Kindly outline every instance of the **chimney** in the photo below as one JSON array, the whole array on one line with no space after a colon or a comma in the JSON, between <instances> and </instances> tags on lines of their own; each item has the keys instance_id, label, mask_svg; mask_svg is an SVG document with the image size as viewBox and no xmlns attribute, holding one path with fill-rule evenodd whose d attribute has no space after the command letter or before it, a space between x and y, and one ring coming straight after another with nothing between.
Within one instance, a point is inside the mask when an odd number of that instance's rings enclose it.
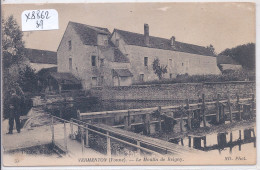
<instances>
[{"instance_id":1,"label":"chimney","mask_svg":"<svg viewBox=\"0 0 260 170\"><path fill-rule=\"evenodd\" d=\"M144 24L144 41L146 45L149 45L149 25L148 24Z\"/></svg>"},{"instance_id":2,"label":"chimney","mask_svg":"<svg viewBox=\"0 0 260 170\"><path fill-rule=\"evenodd\" d=\"M171 46L174 46L175 44L175 37L173 35L171 38Z\"/></svg>"}]
</instances>

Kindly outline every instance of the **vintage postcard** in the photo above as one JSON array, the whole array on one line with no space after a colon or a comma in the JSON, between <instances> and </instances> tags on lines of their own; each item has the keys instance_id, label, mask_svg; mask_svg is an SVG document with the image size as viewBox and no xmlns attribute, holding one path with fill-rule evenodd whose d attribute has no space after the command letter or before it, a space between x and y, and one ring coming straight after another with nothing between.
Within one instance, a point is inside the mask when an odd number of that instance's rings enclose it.
<instances>
[{"instance_id":1,"label":"vintage postcard","mask_svg":"<svg viewBox=\"0 0 260 170\"><path fill-rule=\"evenodd\" d=\"M256 75L255 68L256 16L255 2L206 3L155 2L139 3L135 2L121 3L75 3L7 4L3 2L2 9L2 80L2 120L1 125L2 137L3 166L67 166L116 165L256 165Z\"/></svg>"}]
</instances>

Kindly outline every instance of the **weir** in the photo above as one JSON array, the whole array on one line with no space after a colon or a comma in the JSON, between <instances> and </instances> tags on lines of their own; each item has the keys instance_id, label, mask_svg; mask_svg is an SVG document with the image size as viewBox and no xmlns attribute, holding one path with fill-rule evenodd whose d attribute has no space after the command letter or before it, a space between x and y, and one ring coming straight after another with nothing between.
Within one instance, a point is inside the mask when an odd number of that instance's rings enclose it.
<instances>
[{"instance_id":1,"label":"weir","mask_svg":"<svg viewBox=\"0 0 260 170\"><path fill-rule=\"evenodd\" d=\"M252 119L255 115L255 98L253 93L252 98L248 98L240 99L237 94L237 99L231 101L229 94L226 99L219 100L221 97L218 93L216 101L205 102L205 95L203 94L201 99L196 103L190 104L188 98L186 101L186 105L157 107L138 109L121 110L98 112L80 113L79 109L77 115L79 120L86 122L93 123L101 123L109 125L115 127L124 129L129 131L138 132L142 132L145 134L149 134L159 132L163 130L165 132L173 132L178 129L180 132L184 131L184 127L187 127L188 130L196 129L202 126L207 128L207 124L212 124L216 125L225 123L225 121L231 122L236 121ZM179 128L175 126L178 124Z\"/></svg>"}]
</instances>

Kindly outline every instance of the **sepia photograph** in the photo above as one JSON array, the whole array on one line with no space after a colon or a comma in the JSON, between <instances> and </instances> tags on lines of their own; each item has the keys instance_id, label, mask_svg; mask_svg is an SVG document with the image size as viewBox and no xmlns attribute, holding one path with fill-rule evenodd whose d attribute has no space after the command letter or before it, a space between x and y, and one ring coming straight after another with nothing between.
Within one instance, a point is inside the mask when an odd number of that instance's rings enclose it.
<instances>
[{"instance_id":1,"label":"sepia photograph","mask_svg":"<svg viewBox=\"0 0 260 170\"><path fill-rule=\"evenodd\" d=\"M102 166L113 165L122 166L137 165L156 166L163 165L255 165L257 161L256 124L256 4L252 2L131 2L115 3L54 3L2 4L1 89L1 117L2 161L4 167L45 166L89 166L98 165Z\"/></svg>"}]
</instances>

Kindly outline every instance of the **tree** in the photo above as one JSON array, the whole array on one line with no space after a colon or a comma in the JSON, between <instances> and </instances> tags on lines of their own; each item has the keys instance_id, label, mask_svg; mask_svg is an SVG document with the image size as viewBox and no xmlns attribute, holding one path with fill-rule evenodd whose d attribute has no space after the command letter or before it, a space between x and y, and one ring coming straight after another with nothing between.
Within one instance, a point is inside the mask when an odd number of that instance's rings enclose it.
<instances>
[{"instance_id":1,"label":"tree","mask_svg":"<svg viewBox=\"0 0 260 170\"><path fill-rule=\"evenodd\" d=\"M152 64L154 72L158 77L160 81L161 80L163 76L163 74L167 73L167 66L160 65L160 61L157 57L156 60L155 58Z\"/></svg>"},{"instance_id":2,"label":"tree","mask_svg":"<svg viewBox=\"0 0 260 170\"><path fill-rule=\"evenodd\" d=\"M249 44L245 44L237 46L231 49L228 48L221 52L220 55L224 55L229 56L231 57L245 68L250 69L255 69L255 44L253 43L247 43Z\"/></svg>"},{"instance_id":3,"label":"tree","mask_svg":"<svg viewBox=\"0 0 260 170\"><path fill-rule=\"evenodd\" d=\"M27 65L24 69L19 72L19 74L18 83L24 92L36 92L38 89L37 85L38 83L38 78L35 72L36 71L31 68L31 67Z\"/></svg>"},{"instance_id":4,"label":"tree","mask_svg":"<svg viewBox=\"0 0 260 170\"><path fill-rule=\"evenodd\" d=\"M6 19L2 19L2 40L3 60L3 66L4 68L8 68L12 65L15 64L19 64L22 60L23 62L23 57L25 56L25 52L24 41L22 40L23 34L20 28L15 20L12 15Z\"/></svg>"},{"instance_id":5,"label":"tree","mask_svg":"<svg viewBox=\"0 0 260 170\"><path fill-rule=\"evenodd\" d=\"M210 45L206 47L213 55L216 55L215 49L211 43Z\"/></svg>"},{"instance_id":6,"label":"tree","mask_svg":"<svg viewBox=\"0 0 260 170\"><path fill-rule=\"evenodd\" d=\"M23 91L25 86L21 87L21 83L22 81L18 79L23 79L20 74L27 66L26 65L26 51L24 46L23 35L22 31L21 31L19 26L13 16L10 16L6 19L2 19L2 49L3 53L2 57L3 69L2 68L3 74L3 92L4 114L4 118L6 118L7 117L9 108L8 107L8 103L10 95L10 91L12 88L16 90L17 94L22 98L24 98L24 94Z\"/></svg>"}]
</instances>

